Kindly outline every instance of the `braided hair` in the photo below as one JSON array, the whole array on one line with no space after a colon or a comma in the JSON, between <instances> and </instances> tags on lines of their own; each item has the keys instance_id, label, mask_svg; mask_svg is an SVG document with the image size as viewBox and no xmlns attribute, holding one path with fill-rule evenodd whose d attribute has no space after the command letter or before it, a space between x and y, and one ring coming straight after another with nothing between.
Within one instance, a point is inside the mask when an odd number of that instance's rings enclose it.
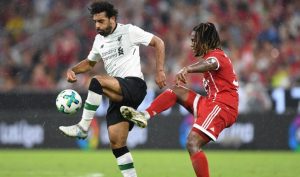
<instances>
[{"instance_id":1,"label":"braided hair","mask_svg":"<svg viewBox=\"0 0 300 177\"><path fill-rule=\"evenodd\" d=\"M193 42L193 46L192 46L196 52L196 56L203 56L210 50L217 49L215 48L220 48L220 44L221 44L220 40L219 35L213 23L208 22L206 23L201 23L193 28L193 30L195 33L194 40L191 42Z\"/></svg>"}]
</instances>

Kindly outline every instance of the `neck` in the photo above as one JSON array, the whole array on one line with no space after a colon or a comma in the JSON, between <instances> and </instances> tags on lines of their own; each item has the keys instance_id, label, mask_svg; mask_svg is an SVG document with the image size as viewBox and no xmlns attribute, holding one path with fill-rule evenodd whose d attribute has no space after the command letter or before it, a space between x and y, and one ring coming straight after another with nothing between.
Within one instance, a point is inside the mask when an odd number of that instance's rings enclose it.
<instances>
[{"instance_id":1,"label":"neck","mask_svg":"<svg viewBox=\"0 0 300 177\"><path fill-rule=\"evenodd\" d=\"M114 32L117 27L117 23L114 23L113 28L111 32L111 34Z\"/></svg>"}]
</instances>

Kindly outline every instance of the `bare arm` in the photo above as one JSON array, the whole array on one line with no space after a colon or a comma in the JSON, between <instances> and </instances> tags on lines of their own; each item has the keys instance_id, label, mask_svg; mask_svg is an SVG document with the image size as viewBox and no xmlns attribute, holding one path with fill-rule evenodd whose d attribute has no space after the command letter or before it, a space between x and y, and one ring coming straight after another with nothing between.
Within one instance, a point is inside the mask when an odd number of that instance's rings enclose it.
<instances>
[{"instance_id":1,"label":"bare arm","mask_svg":"<svg viewBox=\"0 0 300 177\"><path fill-rule=\"evenodd\" d=\"M187 73L202 73L207 71L214 70L218 68L218 64L217 60L213 58L210 58L204 61L200 61L196 63L190 65L186 67L187 69Z\"/></svg>"},{"instance_id":2,"label":"bare arm","mask_svg":"<svg viewBox=\"0 0 300 177\"><path fill-rule=\"evenodd\" d=\"M160 88L164 88L162 87L166 86L166 78L164 70L165 54L165 47L164 43L159 37L155 36L154 35L151 41L150 40L149 46L151 46L155 48L156 56L156 77L155 79L156 83L159 87Z\"/></svg>"},{"instance_id":3,"label":"bare arm","mask_svg":"<svg viewBox=\"0 0 300 177\"><path fill-rule=\"evenodd\" d=\"M83 73L89 71L95 66L96 62L91 61L87 59L86 59L84 60L83 60L77 64L73 67L70 69L76 74L78 74Z\"/></svg>"},{"instance_id":4,"label":"bare arm","mask_svg":"<svg viewBox=\"0 0 300 177\"><path fill-rule=\"evenodd\" d=\"M182 68L177 74L176 77L176 84L180 84L178 83L180 82L186 83L186 74L189 73L202 73L207 71L216 70L219 66L218 61L214 58L210 58L204 61L200 61L196 63L190 65Z\"/></svg>"},{"instance_id":5,"label":"bare arm","mask_svg":"<svg viewBox=\"0 0 300 177\"><path fill-rule=\"evenodd\" d=\"M77 81L76 74L84 73L89 71L95 66L96 62L88 60L89 59L86 59L82 61L77 64L73 67L69 69L68 68L67 74L67 78L68 82L75 82Z\"/></svg>"}]
</instances>

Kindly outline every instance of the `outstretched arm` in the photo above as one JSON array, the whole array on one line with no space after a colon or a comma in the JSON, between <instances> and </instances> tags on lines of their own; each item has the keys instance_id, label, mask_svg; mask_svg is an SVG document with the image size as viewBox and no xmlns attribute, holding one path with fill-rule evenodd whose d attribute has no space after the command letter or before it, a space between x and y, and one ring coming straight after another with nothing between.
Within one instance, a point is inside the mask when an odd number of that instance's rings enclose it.
<instances>
[{"instance_id":1,"label":"outstretched arm","mask_svg":"<svg viewBox=\"0 0 300 177\"><path fill-rule=\"evenodd\" d=\"M86 59L82 61L77 64L73 67L67 70L67 78L68 82L71 82L72 83L77 81L76 74L84 73L91 70L95 65L96 63L95 61L91 61L87 59Z\"/></svg>"},{"instance_id":2,"label":"outstretched arm","mask_svg":"<svg viewBox=\"0 0 300 177\"><path fill-rule=\"evenodd\" d=\"M152 39L149 44L149 45L155 48L156 56L156 77L155 79L156 83L159 87L160 88L164 88L162 87L166 86L166 76L164 70L165 52L165 47L164 43L159 37L155 36L154 35Z\"/></svg>"},{"instance_id":3,"label":"outstretched arm","mask_svg":"<svg viewBox=\"0 0 300 177\"><path fill-rule=\"evenodd\" d=\"M202 73L207 71L214 70L218 69L219 65L218 61L214 58L210 58L204 61L200 61L196 63L190 65L182 68L177 74L176 77L176 84L180 84L178 83L182 82L185 84L186 84L186 77L187 73Z\"/></svg>"}]
</instances>

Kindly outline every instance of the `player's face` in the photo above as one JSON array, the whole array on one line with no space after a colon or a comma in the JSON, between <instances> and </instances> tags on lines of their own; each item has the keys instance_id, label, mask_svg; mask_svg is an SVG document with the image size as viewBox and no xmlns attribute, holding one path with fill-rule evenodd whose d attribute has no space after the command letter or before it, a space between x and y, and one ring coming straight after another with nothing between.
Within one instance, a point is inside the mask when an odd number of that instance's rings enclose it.
<instances>
[{"instance_id":1,"label":"player's face","mask_svg":"<svg viewBox=\"0 0 300 177\"><path fill-rule=\"evenodd\" d=\"M106 12L100 12L102 13L94 14L93 17L93 21L95 22L95 26L98 33L103 36L109 36L107 35L111 34L113 27L113 21L116 19L113 17L109 18L106 16Z\"/></svg>"},{"instance_id":2,"label":"player's face","mask_svg":"<svg viewBox=\"0 0 300 177\"><path fill-rule=\"evenodd\" d=\"M190 38L191 36L191 47L193 52L195 56L197 56L197 52L198 54L196 47L196 41L195 36L196 38L196 32L194 31L192 31Z\"/></svg>"},{"instance_id":3,"label":"player's face","mask_svg":"<svg viewBox=\"0 0 300 177\"><path fill-rule=\"evenodd\" d=\"M197 41L196 36L196 31L192 31L191 36L191 47L195 57L198 57L203 55L203 51L202 53L203 49L202 51L201 41Z\"/></svg>"}]
</instances>

